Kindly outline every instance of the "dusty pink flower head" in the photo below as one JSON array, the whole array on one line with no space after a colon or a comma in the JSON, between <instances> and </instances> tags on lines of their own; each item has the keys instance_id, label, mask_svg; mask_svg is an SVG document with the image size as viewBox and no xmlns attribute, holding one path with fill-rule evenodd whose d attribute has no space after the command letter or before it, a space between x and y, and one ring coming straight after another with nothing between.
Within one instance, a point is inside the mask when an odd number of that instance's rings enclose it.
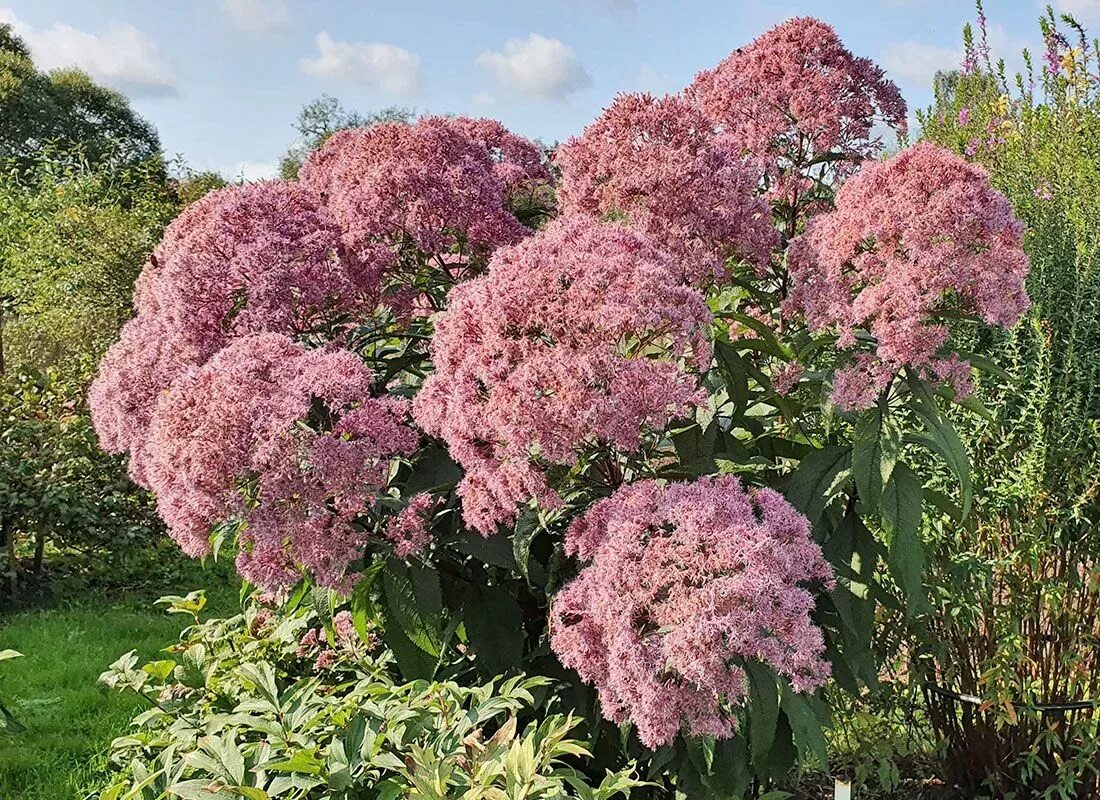
<instances>
[{"instance_id":1,"label":"dusty pink flower head","mask_svg":"<svg viewBox=\"0 0 1100 800\"><path fill-rule=\"evenodd\" d=\"M439 117L424 117L413 125L387 124L338 132L306 159L299 176L304 187L320 195L342 228L347 249L368 259L380 246L403 252L409 247L432 259L454 252L485 254L500 246L515 243L530 232L506 208L509 187L499 174L500 162L494 160L485 141L476 140L465 132L466 124Z\"/></svg>"},{"instance_id":2,"label":"dusty pink flower head","mask_svg":"<svg viewBox=\"0 0 1100 800\"><path fill-rule=\"evenodd\" d=\"M1016 322L1029 305L1024 285L1029 262L1022 248L1022 227L1005 198L992 188L983 169L931 144L919 144L883 162L870 163L840 188L835 211L815 218L791 246L790 271L793 287L785 310L803 312L813 329L838 328L842 348L856 345L855 331L866 328L877 340L873 356L864 356L850 369L838 375L834 399L845 408L866 408L900 368L907 365L951 383L961 396L969 392L969 369L965 362L939 354L950 334L946 325L936 319L937 312L953 308L976 314L988 324L1007 327Z\"/></svg>"},{"instance_id":3,"label":"dusty pink flower head","mask_svg":"<svg viewBox=\"0 0 1100 800\"><path fill-rule=\"evenodd\" d=\"M715 136L707 119L695 105L676 95L655 98L647 94L621 94L599 119L560 148L554 156L564 178L559 197L563 210L623 219L671 251L687 281L702 285L728 276L727 258L745 259L758 270L766 269L778 238L768 206L756 195L761 172L744 161L737 146L726 137Z\"/></svg>"},{"instance_id":4,"label":"dusty pink flower head","mask_svg":"<svg viewBox=\"0 0 1100 800\"><path fill-rule=\"evenodd\" d=\"M790 679L794 690L807 693L823 685L829 674L822 631L809 619L815 600L804 584L818 582L832 586L832 572L810 535L810 523L777 493L767 489L745 491L735 477L721 477L664 486L650 480L624 487L593 506L569 528L566 551L588 563L579 576L555 597L551 613L551 645L561 662L597 688L604 716L616 723L633 722L644 745L654 749L671 742L685 725L692 735L728 738L736 731L736 710L746 696L745 660L758 660Z\"/></svg>"},{"instance_id":5,"label":"dusty pink flower head","mask_svg":"<svg viewBox=\"0 0 1100 800\"><path fill-rule=\"evenodd\" d=\"M293 183L264 182L226 188L209 194L190 206L169 226L134 295L138 313L158 315L162 324L208 358L231 338L249 333L274 332L295 336L320 330L330 334L345 322L358 320L374 311L381 274L390 261L375 251L363 259L347 256L340 242L341 232L334 219L315 203L314 195Z\"/></svg>"},{"instance_id":6,"label":"dusty pink flower head","mask_svg":"<svg viewBox=\"0 0 1100 800\"><path fill-rule=\"evenodd\" d=\"M776 367L771 376L774 391L781 396L787 396L795 389L805 373L805 369L803 365L797 362L789 362Z\"/></svg>"},{"instance_id":7,"label":"dusty pink flower head","mask_svg":"<svg viewBox=\"0 0 1100 800\"><path fill-rule=\"evenodd\" d=\"M383 535L393 543L395 554L398 558L405 558L421 552L426 549L433 539L430 530L433 515L438 502L434 496L428 493L418 493L411 498L407 506L389 520Z\"/></svg>"},{"instance_id":8,"label":"dusty pink flower head","mask_svg":"<svg viewBox=\"0 0 1100 800\"><path fill-rule=\"evenodd\" d=\"M494 172L510 193L533 189L539 186L552 183L553 177L547 164L543 148L535 142L512 133L498 121L485 118L456 117L448 119L449 124L483 147L489 154L494 164Z\"/></svg>"},{"instance_id":9,"label":"dusty pink flower head","mask_svg":"<svg viewBox=\"0 0 1100 800\"><path fill-rule=\"evenodd\" d=\"M896 85L886 78L882 69L868 59L856 57L846 49L832 27L814 18L793 18L769 30L747 46L732 53L713 70L701 72L688 91L712 121L765 167L773 178L771 196L792 202L803 189L804 174L788 171L794 166L804 169L815 158L829 154L842 160L834 166L833 175L849 174L857 163L881 150L881 141L871 135L875 123L882 122L901 132L906 132L906 106Z\"/></svg>"},{"instance_id":10,"label":"dusty pink flower head","mask_svg":"<svg viewBox=\"0 0 1100 800\"><path fill-rule=\"evenodd\" d=\"M637 232L582 216L560 219L520 245L497 252L484 276L456 287L446 310L437 317L432 349L435 370L414 401L414 418L428 433L441 437L466 473L459 487L466 523L487 535L516 516L516 504L533 497L552 506L558 499L548 487L540 464L574 462L579 451L599 440L626 450L636 449L646 428L663 428L671 417L685 412L701 399L696 378L686 368L688 360L699 370L708 367L712 350L705 334L711 315L700 292L680 284L668 257Z\"/></svg>"},{"instance_id":11,"label":"dusty pink flower head","mask_svg":"<svg viewBox=\"0 0 1100 800\"><path fill-rule=\"evenodd\" d=\"M132 319L123 326L119 340L109 350L101 362L98 373L89 390L89 405L93 422L103 448L112 453L131 452L131 474L140 485L149 486L143 473L141 452L147 435L155 402L175 378L200 361L198 350L165 328L159 316L145 314Z\"/></svg>"},{"instance_id":12,"label":"dusty pink flower head","mask_svg":"<svg viewBox=\"0 0 1100 800\"><path fill-rule=\"evenodd\" d=\"M238 565L243 575L264 588L275 589L297 581L299 566L306 567L323 586L346 585L345 568L357 557L365 537L351 524L385 482L384 467L392 456L413 451L419 438L404 422L407 404L395 399L369 399L370 373L358 357L347 351L309 351L278 334L258 334L237 339L202 366L177 379L156 405L149 430L144 471L170 533L190 555L207 553L211 527L234 516L245 519ZM303 428L300 422L332 426L326 430Z\"/></svg>"},{"instance_id":13,"label":"dusty pink flower head","mask_svg":"<svg viewBox=\"0 0 1100 800\"><path fill-rule=\"evenodd\" d=\"M351 612L346 610L342 610L335 615L332 620L332 627L335 635L339 643L348 647L352 647L359 641L359 636L356 630Z\"/></svg>"}]
</instances>

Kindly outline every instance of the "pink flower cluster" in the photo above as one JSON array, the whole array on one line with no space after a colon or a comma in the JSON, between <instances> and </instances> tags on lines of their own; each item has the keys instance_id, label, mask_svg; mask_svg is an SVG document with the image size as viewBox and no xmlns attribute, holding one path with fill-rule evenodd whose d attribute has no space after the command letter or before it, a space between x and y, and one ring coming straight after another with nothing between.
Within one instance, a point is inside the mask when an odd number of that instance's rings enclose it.
<instances>
[{"instance_id":1,"label":"pink flower cluster","mask_svg":"<svg viewBox=\"0 0 1100 800\"><path fill-rule=\"evenodd\" d=\"M418 498L392 523L371 518L374 494L385 484L388 461L417 447L417 435L405 420L407 402L371 399L371 376L357 355L335 348L346 342L344 333L373 317L384 285L401 270L409 246L436 259L439 269L454 278L468 274L471 261L530 233L506 208L511 194L551 181L541 148L488 120L427 118L411 126L389 125L338 134L305 164L301 182L267 182L214 191L186 209L170 226L135 286L135 316L104 360L89 395L93 418L105 449L130 453L133 478L157 493L160 512L185 550L196 555L207 551L211 527L231 516L244 520L239 570L257 583L270 588L296 581L299 566L327 585L341 585L364 540L363 516L407 556L427 544L430 498ZM406 289L405 301L416 304L416 291Z\"/></svg>"},{"instance_id":2,"label":"pink flower cluster","mask_svg":"<svg viewBox=\"0 0 1100 800\"><path fill-rule=\"evenodd\" d=\"M691 734L729 738L736 729L735 713L746 694L746 675L741 663L754 658L788 677L795 691L808 692L822 686L829 674L822 632L810 621L814 598L802 584L817 582L832 586L832 571L810 536L810 523L777 493L766 489L745 491L735 477L721 477L664 486L650 480L627 486L593 506L569 528L566 550L589 564L554 600L551 615L551 646L562 662L597 687L604 715L614 723L633 722L644 745L655 749L672 741L686 723Z\"/></svg>"},{"instance_id":3,"label":"pink flower cluster","mask_svg":"<svg viewBox=\"0 0 1100 800\"><path fill-rule=\"evenodd\" d=\"M372 506L392 455L410 453L418 446L418 436L405 422L407 401L369 398L370 373L356 355L342 350L306 350L280 334L260 334L238 338L201 367L177 379L157 404L151 422L144 474L157 497L158 511L183 549L194 556L208 552L211 526L230 518L244 519L238 567L242 575L263 588L272 589L297 583L302 565L324 586L347 586L347 566L358 557L366 538L354 521ZM328 429L321 432L296 424L315 415L325 416Z\"/></svg>"},{"instance_id":4,"label":"pink flower cluster","mask_svg":"<svg viewBox=\"0 0 1100 800\"><path fill-rule=\"evenodd\" d=\"M161 317L161 324L177 332L205 360L234 337L249 333L278 332L299 336L319 331L329 337L350 319L356 321L370 314L376 305L380 276L390 263L376 252L361 260L346 254L340 243L341 231L332 216L302 186L287 182L264 182L214 191L191 205L170 225L140 281L134 302L138 314Z\"/></svg>"},{"instance_id":5,"label":"pink flower cluster","mask_svg":"<svg viewBox=\"0 0 1100 800\"><path fill-rule=\"evenodd\" d=\"M171 225L135 285L136 317L123 328L119 342L106 354L90 393L91 411L103 446L111 452L132 452L132 470L137 481L144 482L142 452L155 402L179 375L202 364L236 337L251 333L276 332L301 338L321 331L335 337L345 323L358 320L372 312L377 300L378 280L383 263L348 258L340 244L340 229L306 191L292 183L270 182L217 190L191 205Z\"/></svg>"},{"instance_id":6,"label":"pink flower cluster","mask_svg":"<svg viewBox=\"0 0 1100 800\"><path fill-rule=\"evenodd\" d=\"M773 183L770 196L794 203L811 187L804 171L812 164L821 172L830 168L826 161L814 161L828 155L840 159L833 169L833 175L849 175L863 159L877 154L882 142L871 135L875 123L882 122L901 132L906 132L906 106L898 89L870 59L855 57L846 49L832 27L814 18L794 18L777 26L729 56L712 70L701 72L688 91L711 120L765 167Z\"/></svg>"},{"instance_id":7,"label":"pink flower cluster","mask_svg":"<svg viewBox=\"0 0 1100 800\"><path fill-rule=\"evenodd\" d=\"M835 378L834 400L845 409L868 408L901 367L910 366L952 384L960 397L970 392L970 370L965 361L940 354L950 331L935 315L951 308L975 313L990 325L1010 327L1030 305L1023 284L1030 264L1022 248L1022 227L1005 198L992 188L983 169L931 144L918 144L883 162L870 163L841 187L834 212L815 218L791 247L790 270L793 286L786 311L802 311L813 328L838 327L841 347L855 347L859 328L869 330L876 342L873 354L862 354Z\"/></svg>"},{"instance_id":8,"label":"pink flower cluster","mask_svg":"<svg viewBox=\"0 0 1100 800\"><path fill-rule=\"evenodd\" d=\"M715 135L700 109L679 95L656 98L646 94L621 94L597 121L557 150L555 158L564 179L558 195L564 211L621 219L649 236L677 260L687 282L703 285L729 276L728 258L745 260L761 272L769 266L772 248L779 242L768 206L756 195L761 172L744 161L739 148L729 137Z\"/></svg>"},{"instance_id":9,"label":"pink flower cluster","mask_svg":"<svg viewBox=\"0 0 1100 800\"><path fill-rule=\"evenodd\" d=\"M545 167L535 161L534 146L500 128L470 120L457 121L439 117L423 117L414 125L388 124L338 132L306 160L299 177L305 187L321 196L341 227L346 249L369 262L380 249L399 256L411 247L447 273L447 255L483 255L503 245L515 243L530 233L507 209L508 192L524 181L543 179Z\"/></svg>"},{"instance_id":10,"label":"pink flower cluster","mask_svg":"<svg viewBox=\"0 0 1100 800\"><path fill-rule=\"evenodd\" d=\"M638 448L645 428L663 428L671 417L685 412L701 399L696 377L687 370L687 361L699 369L708 368L712 351L705 332L711 316L701 293L682 285L669 258L637 232L582 216L559 219L520 245L497 251L485 276L458 286L452 293L448 309L437 317L432 352L435 370L414 401L414 418L429 433L444 438L451 454L466 471L459 488L467 524L487 535L516 516L516 504L533 497L550 506L558 502L540 470L543 463L573 463L583 448L600 440L629 451Z\"/></svg>"},{"instance_id":11,"label":"pink flower cluster","mask_svg":"<svg viewBox=\"0 0 1100 800\"><path fill-rule=\"evenodd\" d=\"M530 191L552 183L553 179L542 147L530 140L511 133L498 121L485 118L454 117L447 120L449 124L482 146L489 154L494 164L494 171L510 194L525 191Z\"/></svg>"}]
</instances>

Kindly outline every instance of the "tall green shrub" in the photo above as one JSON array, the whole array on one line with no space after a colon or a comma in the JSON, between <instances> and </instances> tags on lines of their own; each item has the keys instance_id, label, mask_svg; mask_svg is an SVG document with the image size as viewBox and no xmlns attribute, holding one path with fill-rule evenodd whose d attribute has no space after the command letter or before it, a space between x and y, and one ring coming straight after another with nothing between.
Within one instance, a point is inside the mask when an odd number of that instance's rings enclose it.
<instances>
[{"instance_id":1,"label":"tall green shrub","mask_svg":"<svg viewBox=\"0 0 1100 800\"><path fill-rule=\"evenodd\" d=\"M929 676L943 689L977 697L981 705L930 692L932 717L948 736L949 753L968 779L1004 792L1021 790L1060 798L1095 791L1100 755L1093 711L1040 708L1100 698L1100 451L1100 201L1100 94L1096 89L1096 49L1071 19L1056 19L1050 11L1041 24L1047 51L1039 68L1026 53L1027 73L1012 83L989 57L984 35L966 31L969 70L937 77L935 107L921 115L924 137L982 163L1028 227L1026 246L1031 258L1029 315L1008 334L985 329L969 333L972 348L1012 375L1015 382L983 384L979 395L990 413L963 426L976 465L976 514L965 527L944 519L933 524L933 609L919 647Z\"/></svg>"}]
</instances>

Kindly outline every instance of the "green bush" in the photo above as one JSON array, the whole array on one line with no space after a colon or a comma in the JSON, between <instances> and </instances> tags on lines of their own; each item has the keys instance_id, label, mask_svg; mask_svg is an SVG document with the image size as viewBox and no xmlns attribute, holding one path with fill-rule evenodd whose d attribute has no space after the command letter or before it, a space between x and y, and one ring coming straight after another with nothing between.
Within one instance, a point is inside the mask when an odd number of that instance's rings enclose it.
<instances>
[{"instance_id":1,"label":"green bush","mask_svg":"<svg viewBox=\"0 0 1100 800\"><path fill-rule=\"evenodd\" d=\"M162 533L151 496L130 483L123 460L102 452L83 402L83 381L67 377L53 367L41 372L20 368L0 376L0 538L7 578L0 590L14 593L27 568L36 575L42 571L47 547L100 557L152 546ZM121 572L125 559L119 555L113 567Z\"/></svg>"},{"instance_id":2,"label":"green bush","mask_svg":"<svg viewBox=\"0 0 1100 800\"><path fill-rule=\"evenodd\" d=\"M329 799L362 797L500 800L507 798L604 800L643 785L626 769L592 783L580 768L590 754L571 734L579 720L541 708L536 698L548 695L548 679L515 677L479 685L424 680L402 683L374 628L344 611L326 622L304 603L284 615L252 603L234 618L198 622L206 598L199 592L184 597L165 598L171 612L194 615L196 621L170 650L171 658L140 665L134 652L121 657L100 680L117 690L138 692L151 706L135 719L135 731L112 742L111 760L120 770L99 800L177 797L187 800L292 798Z\"/></svg>"},{"instance_id":3,"label":"green bush","mask_svg":"<svg viewBox=\"0 0 1100 800\"><path fill-rule=\"evenodd\" d=\"M974 703L930 693L932 719L944 735L951 776L975 788L980 784L1000 795L1070 797L1095 791L1100 757L1100 719L1089 709L1066 712L1042 707L1100 698L1100 476L1100 200L1100 108L1095 51L1075 22L1047 13L1041 29L1049 50L1043 63L1059 65L1057 73L1032 67L1013 84L986 54L985 34L966 31L967 48L974 56L975 70L938 76L935 107L921 115L925 137L981 162L1026 225L1031 269L1027 287L1034 307L1011 333L961 329L971 348L1014 377L1013 382L982 381L979 394L989 413L958 420L975 465L975 512L966 525L938 517L928 527L932 605L909 645L924 678L944 689L978 698Z\"/></svg>"}]
</instances>

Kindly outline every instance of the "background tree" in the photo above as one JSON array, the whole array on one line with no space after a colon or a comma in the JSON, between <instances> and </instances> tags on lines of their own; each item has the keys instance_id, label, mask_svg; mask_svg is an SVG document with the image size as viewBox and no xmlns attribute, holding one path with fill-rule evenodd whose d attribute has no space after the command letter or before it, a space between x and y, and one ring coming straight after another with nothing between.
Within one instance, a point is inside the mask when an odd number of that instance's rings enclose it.
<instances>
[{"instance_id":1,"label":"background tree","mask_svg":"<svg viewBox=\"0 0 1100 800\"><path fill-rule=\"evenodd\" d=\"M35 68L29 49L8 24L0 24L0 116L5 122L0 128L0 159L13 159L19 167L32 166L43 149L49 145L77 160L84 160L93 165L115 166L134 165L159 158L160 142L155 128L133 111L124 95L95 83L86 73L75 69L62 69L45 73Z\"/></svg>"},{"instance_id":2,"label":"background tree","mask_svg":"<svg viewBox=\"0 0 1100 800\"><path fill-rule=\"evenodd\" d=\"M338 99L325 93L301 107L294 126L298 134L297 140L280 159L279 172L281 178L288 180L296 179L300 168L306 156L319 147L331 136L339 130L368 127L381 123L411 123L416 116L416 110L404 107L391 106L376 112L361 114L357 111L346 109Z\"/></svg>"}]
</instances>

